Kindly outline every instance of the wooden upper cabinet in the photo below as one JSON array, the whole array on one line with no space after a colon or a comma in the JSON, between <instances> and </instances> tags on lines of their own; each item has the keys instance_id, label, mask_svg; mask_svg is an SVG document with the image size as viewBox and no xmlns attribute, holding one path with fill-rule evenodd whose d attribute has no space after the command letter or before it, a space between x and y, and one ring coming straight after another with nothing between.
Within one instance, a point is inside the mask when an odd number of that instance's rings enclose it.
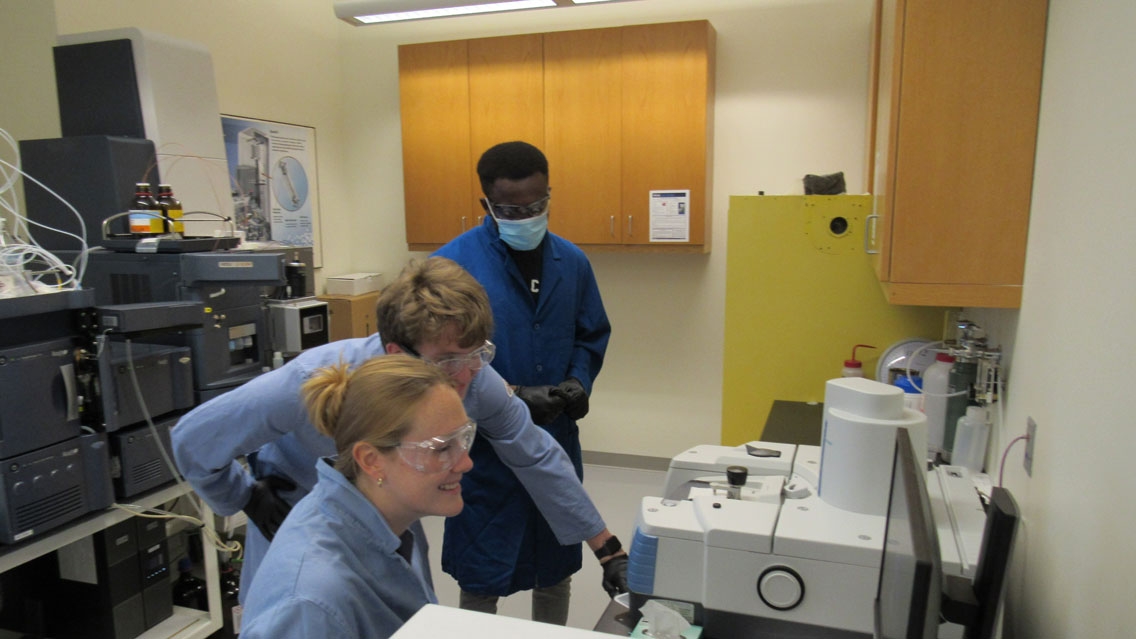
<instances>
[{"instance_id":1,"label":"wooden upper cabinet","mask_svg":"<svg viewBox=\"0 0 1136 639\"><path fill-rule=\"evenodd\" d=\"M625 233L624 244L650 244L650 192L654 190L690 190L690 244L709 246L708 226L710 207L709 183L712 131L715 34L709 22L699 21L626 27L622 29L622 67L623 103L622 107L623 155L622 196Z\"/></svg>"},{"instance_id":2,"label":"wooden upper cabinet","mask_svg":"<svg viewBox=\"0 0 1136 639\"><path fill-rule=\"evenodd\" d=\"M622 47L618 29L599 29L545 34L545 110L546 135L544 151L549 161L552 192L550 211L550 230L579 244L619 244L623 242L621 214L622 133L621 87L622 79L620 59Z\"/></svg>"},{"instance_id":3,"label":"wooden upper cabinet","mask_svg":"<svg viewBox=\"0 0 1136 639\"><path fill-rule=\"evenodd\" d=\"M1004 3L980 1L882 0L877 3L878 40L875 106L875 130L872 190L875 200L874 248L878 250L877 272L889 300L898 304L994 307L1020 306L1034 162L1046 20L1047 0Z\"/></svg>"},{"instance_id":4,"label":"wooden upper cabinet","mask_svg":"<svg viewBox=\"0 0 1136 639\"><path fill-rule=\"evenodd\" d=\"M520 139L542 148L549 160L552 232L583 246L627 248L650 244L649 250L704 252L709 250L710 176L713 100L714 32L708 21L573 31L402 46L399 50L408 245L414 250L432 250L477 222L483 213L477 202L482 193L474 169L481 154L495 143ZM649 242L650 190L690 190L690 234L687 242ZM465 176L447 175L444 183L419 181L466 162ZM449 64L446 75L434 71L442 59ZM442 187L452 191L441 197L435 192Z\"/></svg>"},{"instance_id":5,"label":"wooden upper cabinet","mask_svg":"<svg viewBox=\"0 0 1136 639\"><path fill-rule=\"evenodd\" d=\"M469 111L469 63L467 42L460 41L399 46L399 51L404 191L408 244L441 245L461 232L461 217L470 211L470 202L475 201L470 185L470 176L475 170L470 155L471 137Z\"/></svg>"},{"instance_id":6,"label":"wooden upper cabinet","mask_svg":"<svg viewBox=\"0 0 1136 639\"><path fill-rule=\"evenodd\" d=\"M472 170L469 175L473 195L468 206L471 217L463 226L463 231L470 224L477 224L485 213L479 202L483 194L476 172L477 161L485 150L499 143L520 140L542 147L544 143L544 82L542 37L538 34L469 40L469 112L471 143L469 150Z\"/></svg>"}]
</instances>

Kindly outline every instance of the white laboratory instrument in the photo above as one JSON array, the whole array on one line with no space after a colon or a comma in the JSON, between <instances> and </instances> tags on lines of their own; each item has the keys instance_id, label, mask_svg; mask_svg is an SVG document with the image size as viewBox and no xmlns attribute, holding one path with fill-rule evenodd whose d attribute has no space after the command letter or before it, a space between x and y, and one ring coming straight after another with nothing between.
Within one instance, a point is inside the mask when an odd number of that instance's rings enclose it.
<instances>
[{"instance_id":1,"label":"white laboratory instrument","mask_svg":"<svg viewBox=\"0 0 1136 639\"><path fill-rule=\"evenodd\" d=\"M630 553L628 576L633 605L660 598L704 627L706 636L864 637L871 636L892 469L896 427L908 428L919 460L926 450L926 419L920 412L905 408L900 388L861 378L844 378L827 381L821 447L755 442L735 447L697 446L676 456L670 464L663 496L643 498ZM970 577L977 559L984 520L982 506L964 469L942 467L929 471L927 483L938 525L944 573Z\"/></svg>"}]
</instances>

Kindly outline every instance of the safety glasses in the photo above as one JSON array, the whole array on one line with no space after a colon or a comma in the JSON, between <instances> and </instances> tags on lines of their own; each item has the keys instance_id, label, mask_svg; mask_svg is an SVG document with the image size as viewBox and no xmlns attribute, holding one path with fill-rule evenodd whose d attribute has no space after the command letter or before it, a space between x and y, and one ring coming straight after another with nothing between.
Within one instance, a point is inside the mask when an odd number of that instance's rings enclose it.
<instances>
[{"instance_id":1,"label":"safety glasses","mask_svg":"<svg viewBox=\"0 0 1136 639\"><path fill-rule=\"evenodd\" d=\"M486 207L494 217L500 220L513 221L525 220L543 214L547 209L550 198L550 194L542 198L526 205L520 205L498 204L490 202L487 198L483 198Z\"/></svg>"},{"instance_id":2,"label":"safety glasses","mask_svg":"<svg viewBox=\"0 0 1136 639\"><path fill-rule=\"evenodd\" d=\"M449 434L416 442L403 442L396 447L400 457L409 466L422 473L440 473L450 470L470 449L476 433L476 422L471 421Z\"/></svg>"},{"instance_id":3,"label":"safety glasses","mask_svg":"<svg viewBox=\"0 0 1136 639\"><path fill-rule=\"evenodd\" d=\"M435 360L427 359L412 348L403 345L402 349L425 362L441 368L448 375L455 377L467 369L476 374L483 367L491 363L495 356L496 348L492 342L486 340L482 346L467 354L450 356Z\"/></svg>"}]
</instances>

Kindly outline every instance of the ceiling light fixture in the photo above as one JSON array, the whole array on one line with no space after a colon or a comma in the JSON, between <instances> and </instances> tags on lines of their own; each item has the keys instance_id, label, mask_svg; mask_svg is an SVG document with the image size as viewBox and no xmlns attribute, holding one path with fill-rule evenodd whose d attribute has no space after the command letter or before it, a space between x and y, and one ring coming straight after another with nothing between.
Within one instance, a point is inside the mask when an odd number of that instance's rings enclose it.
<instances>
[{"instance_id":1,"label":"ceiling light fixture","mask_svg":"<svg viewBox=\"0 0 1136 639\"><path fill-rule=\"evenodd\" d=\"M339 0L333 5L337 17L353 25L358 26L390 22L519 10L543 8L600 2L620 1L622 0L501 0L497 1L475 0Z\"/></svg>"}]
</instances>

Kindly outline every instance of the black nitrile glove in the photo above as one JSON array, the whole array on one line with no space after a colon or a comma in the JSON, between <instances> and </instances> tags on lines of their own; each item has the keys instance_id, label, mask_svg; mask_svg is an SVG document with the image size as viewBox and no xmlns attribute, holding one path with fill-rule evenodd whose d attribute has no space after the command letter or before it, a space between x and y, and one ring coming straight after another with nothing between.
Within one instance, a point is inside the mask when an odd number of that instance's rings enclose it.
<instances>
[{"instance_id":1,"label":"black nitrile glove","mask_svg":"<svg viewBox=\"0 0 1136 639\"><path fill-rule=\"evenodd\" d=\"M563 412L565 405L565 400L555 392L558 387L543 385L545 386L517 386L514 393L529 407L533 422L538 425L546 425L552 422Z\"/></svg>"},{"instance_id":2,"label":"black nitrile glove","mask_svg":"<svg viewBox=\"0 0 1136 639\"><path fill-rule=\"evenodd\" d=\"M297 487L292 481L282 477L271 475L257 481L254 485L248 502L243 509L249 520L257 527L267 540L271 541L292 507L276 493L293 490Z\"/></svg>"},{"instance_id":3,"label":"black nitrile glove","mask_svg":"<svg viewBox=\"0 0 1136 639\"><path fill-rule=\"evenodd\" d=\"M602 564L603 574L602 586L612 599L618 594L624 593L629 591L626 577L628 561L627 555L621 555L612 558Z\"/></svg>"},{"instance_id":4,"label":"black nitrile glove","mask_svg":"<svg viewBox=\"0 0 1136 639\"><path fill-rule=\"evenodd\" d=\"M586 416L589 410L589 398L587 393L580 382L574 378L569 378L557 386L553 392L558 396L562 397L565 401L564 413L572 420L579 420Z\"/></svg>"}]
</instances>

